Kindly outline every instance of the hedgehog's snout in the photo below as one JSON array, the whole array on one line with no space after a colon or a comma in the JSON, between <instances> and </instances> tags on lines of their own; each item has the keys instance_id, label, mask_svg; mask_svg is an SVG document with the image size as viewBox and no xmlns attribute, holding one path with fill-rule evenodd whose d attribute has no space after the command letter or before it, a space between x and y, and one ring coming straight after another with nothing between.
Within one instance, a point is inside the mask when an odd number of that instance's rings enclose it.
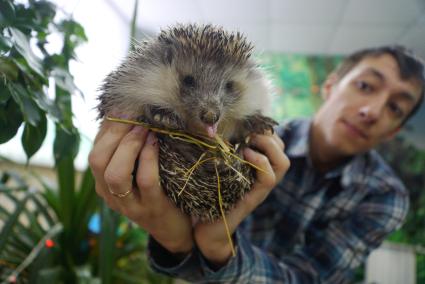
<instances>
[{"instance_id":1,"label":"hedgehog's snout","mask_svg":"<svg viewBox=\"0 0 425 284\"><path fill-rule=\"evenodd\" d=\"M209 125L213 125L217 123L220 117L220 112L219 110L207 109L202 109L199 115L201 121L206 124Z\"/></svg>"}]
</instances>

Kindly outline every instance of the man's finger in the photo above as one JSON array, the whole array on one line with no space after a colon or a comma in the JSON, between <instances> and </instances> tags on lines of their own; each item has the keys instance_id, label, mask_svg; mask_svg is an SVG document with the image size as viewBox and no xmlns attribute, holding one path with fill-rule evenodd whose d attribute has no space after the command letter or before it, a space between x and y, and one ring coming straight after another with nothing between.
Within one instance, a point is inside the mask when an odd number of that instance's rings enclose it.
<instances>
[{"instance_id":1,"label":"man's finger","mask_svg":"<svg viewBox=\"0 0 425 284\"><path fill-rule=\"evenodd\" d=\"M134 166L134 161L137 160L139 153L145 142L147 133L148 130L138 125L125 135L113 155L105 171L104 177L109 189L115 197L126 194L130 190L132 189L132 174ZM119 202L122 199L118 199Z\"/></svg>"},{"instance_id":2,"label":"man's finger","mask_svg":"<svg viewBox=\"0 0 425 284\"><path fill-rule=\"evenodd\" d=\"M280 160L283 156L283 149L281 145L275 140L277 139L270 135L255 135L251 141L249 143L263 153L268 159L273 168L274 169L279 168L281 163Z\"/></svg>"},{"instance_id":3,"label":"man's finger","mask_svg":"<svg viewBox=\"0 0 425 284\"><path fill-rule=\"evenodd\" d=\"M101 123L101 125L99 131L96 136L94 141L94 145L96 145L98 141L103 140L104 135L107 133L117 136L117 135L121 137L127 133L133 126L132 125L123 123L115 122L104 119Z\"/></svg>"},{"instance_id":4,"label":"man's finger","mask_svg":"<svg viewBox=\"0 0 425 284\"><path fill-rule=\"evenodd\" d=\"M148 200L156 196L160 193L159 174L159 163L158 158L159 148L158 141L156 136L153 132L149 132L147 136L146 142L140 154L139 159L139 165L136 176L136 181L141 194L144 196L143 201L149 202Z\"/></svg>"},{"instance_id":5,"label":"man's finger","mask_svg":"<svg viewBox=\"0 0 425 284\"><path fill-rule=\"evenodd\" d=\"M256 171L257 175L256 179L256 183L259 183L268 188L273 186L275 181L275 175L273 169L270 164L268 158L264 155L255 151L250 148L245 148L243 154L244 152L244 158L249 162L261 169Z\"/></svg>"}]
</instances>

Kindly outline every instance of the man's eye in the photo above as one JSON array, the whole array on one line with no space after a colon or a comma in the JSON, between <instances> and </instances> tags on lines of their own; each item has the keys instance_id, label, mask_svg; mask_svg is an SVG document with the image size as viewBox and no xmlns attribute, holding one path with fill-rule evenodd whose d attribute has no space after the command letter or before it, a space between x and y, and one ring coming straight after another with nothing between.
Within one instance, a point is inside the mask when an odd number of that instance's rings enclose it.
<instances>
[{"instance_id":1,"label":"man's eye","mask_svg":"<svg viewBox=\"0 0 425 284\"><path fill-rule=\"evenodd\" d=\"M368 83L364 81L358 81L356 84L357 88L362 91L368 93L373 91L373 86Z\"/></svg>"},{"instance_id":2,"label":"man's eye","mask_svg":"<svg viewBox=\"0 0 425 284\"><path fill-rule=\"evenodd\" d=\"M389 104L390 111L396 115L398 117L402 117L404 114L403 110L401 109L397 103L391 102Z\"/></svg>"}]
</instances>

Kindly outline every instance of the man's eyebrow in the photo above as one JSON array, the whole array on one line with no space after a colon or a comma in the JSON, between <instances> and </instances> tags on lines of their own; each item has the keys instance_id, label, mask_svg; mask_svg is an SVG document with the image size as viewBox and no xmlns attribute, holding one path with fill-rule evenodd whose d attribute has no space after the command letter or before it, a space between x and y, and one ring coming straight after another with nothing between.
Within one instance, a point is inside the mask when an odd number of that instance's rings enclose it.
<instances>
[{"instance_id":1,"label":"man's eyebrow","mask_svg":"<svg viewBox=\"0 0 425 284\"><path fill-rule=\"evenodd\" d=\"M381 72L374 68L369 68L364 71L364 74L371 74L378 78L378 79L383 82L387 79L385 77Z\"/></svg>"},{"instance_id":2,"label":"man's eyebrow","mask_svg":"<svg viewBox=\"0 0 425 284\"><path fill-rule=\"evenodd\" d=\"M416 101L416 97L412 94L408 92L401 92L397 95L400 97L404 99L415 103Z\"/></svg>"}]
</instances>

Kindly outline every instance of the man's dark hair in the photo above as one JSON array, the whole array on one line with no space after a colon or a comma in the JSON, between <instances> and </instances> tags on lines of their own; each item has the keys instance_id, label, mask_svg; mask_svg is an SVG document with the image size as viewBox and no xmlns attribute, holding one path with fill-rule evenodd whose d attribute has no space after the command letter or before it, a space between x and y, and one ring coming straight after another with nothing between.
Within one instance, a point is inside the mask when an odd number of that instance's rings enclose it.
<instances>
[{"instance_id":1,"label":"man's dark hair","mask_svg":"<svg viewBox=\"0 0 425 284\"><path fill-rule=\"evenodd\" d=\"M423 61L409 49L399 45L392 46L386 46L363 49L356 52L346 57L339 66L335 69L334 74L338 75L338 80L342 79L346 74L362 60L367 57L375 57L386 54L391 55L396 61L398 65L401 79L406 80L416 80L420 83L422 90L419 100L412 110L403 121L402 125L412 116L418 111L424 99L425 89L425 65Z\"/></svg>"}]
</instances>

